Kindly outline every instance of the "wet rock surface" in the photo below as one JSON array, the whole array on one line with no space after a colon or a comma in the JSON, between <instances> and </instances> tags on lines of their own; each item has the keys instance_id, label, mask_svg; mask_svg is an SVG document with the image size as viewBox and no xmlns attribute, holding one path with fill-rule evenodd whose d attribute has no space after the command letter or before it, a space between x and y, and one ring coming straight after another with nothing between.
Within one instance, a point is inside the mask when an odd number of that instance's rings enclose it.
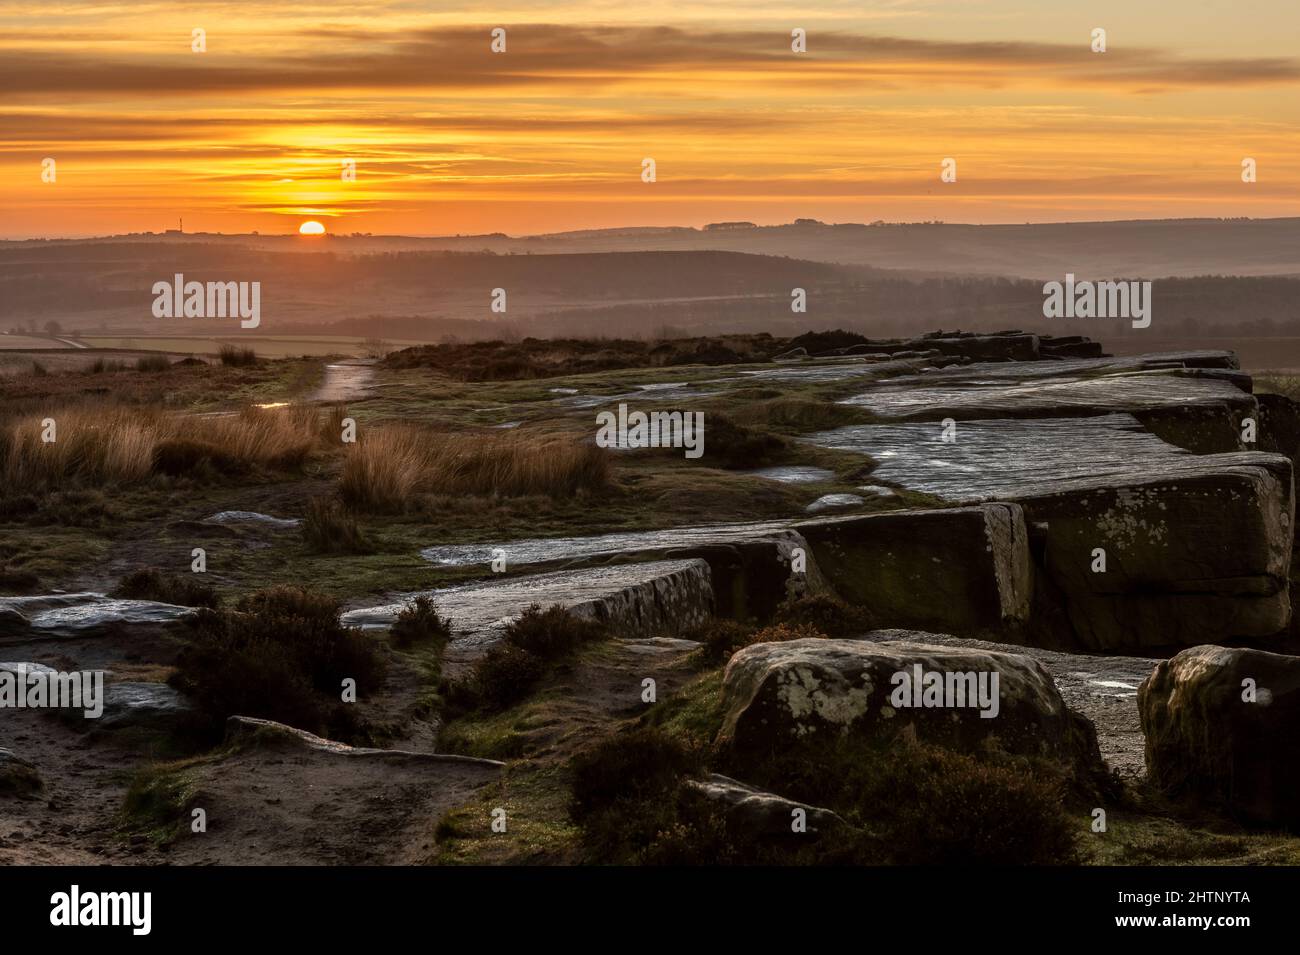
<instances>
[{"instance_id":1,"label":"wet rock surface","mask_svg":"<svg viewBox=\"0 0 1300 955\"><path fill-rule=\"evenodd\" d=\"M21 638L44 637L49 638L85 635L116 625L166 624L192 615L195 611L191 608L151 601L112 598L99 593L84 592L40 596L0 597L0 637Z\"/></svg>"},{"instance_id":2,"label":"wet rock surface","mask_svg":"<svg viewBox=\"0 0 1300 955\"><path fill-rule=\"evenodd\" d=\"M1173 797L1187 797L1227 811L1251 823L1300 827L1300 705L1300 658L1248 649L1202 646L1185 650L1169 660L1160 662L1139 690L1138 702L1146 744L1146 756L1151 782Z\"/></svg>"},{"instance_id":3,"label":"wet rock surface","mask_svg":"<svg viewBox=\"0 0 1300 955\"><path fill-rule=\"evenodd\" d=\"M504 628L530 605L563 605L575 614L607 624L616 636L649 636L662 633L671 635L702 624L712 616L714 603L709 565L703 560L691 559L605 566L485 581L425 592L436 604L441 614L450 618L455 631L451 648L461 653L480 652L498 640ZM349 610L340 618L345 625L371 628L390 626L405 605L418 594L412 593L391 604Z\"/></svg>"}]
</instances>

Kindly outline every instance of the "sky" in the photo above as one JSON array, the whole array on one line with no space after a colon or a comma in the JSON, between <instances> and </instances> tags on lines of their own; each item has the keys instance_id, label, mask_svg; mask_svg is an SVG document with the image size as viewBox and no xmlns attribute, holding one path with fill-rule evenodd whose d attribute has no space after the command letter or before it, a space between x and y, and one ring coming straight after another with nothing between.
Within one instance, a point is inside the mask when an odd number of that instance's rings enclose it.
<instances>
[{"instance_id":1,"label":"sky","mask_svg":"<svg viewBox=\"0 0 1300 955\"><path fill-rule=\"evenodd\" d=\"M804 4L775 0L414 3L222 0L200 4L121 0L0 0L0 238L71 237L184 228L188 231L285 233L314 218L334 233L429 235L550 232L632 226L696 226L728 220L1023 222L1151 218L1300 216L1300 5L1293 0L1089 0L893 0ZM806 30L806 53L791 50L794 29ZM1257 182L1241 181L1245 158L1255 159ZM505 53L491 50L494 28L505 29ZM941 181L944 159L955 159L956 181ZM1105 29L1106 52L1092 51L1096 28ZM643 181L643 160L654 159L655 182ZM202 29L205 50L195 52L194 30Z\"/></svg>"}]
</instances>

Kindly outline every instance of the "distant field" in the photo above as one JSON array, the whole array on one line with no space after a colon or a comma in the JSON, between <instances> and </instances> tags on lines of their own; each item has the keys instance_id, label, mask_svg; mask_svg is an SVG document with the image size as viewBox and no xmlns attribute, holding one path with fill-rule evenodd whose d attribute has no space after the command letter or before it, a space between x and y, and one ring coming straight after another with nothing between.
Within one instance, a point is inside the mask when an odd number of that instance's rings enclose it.
<instances>
[{"instance_id":1,"label":"distant field","mask_svg":"<svg viewBox=\"0 0 1300 955\"><path fill-rule=\"evenodd\" d=\"M0 350L19 350L24 351L36 349L65 348L73 347L57 340L45 337L36 337L24 335L6 334L0 336Z\"/></svg>"},{"instance_id":2,"label":"distant field","mask_svg":"<svg viewBox=\"0 0 1300 955\"><path fill-rule=\"evenodd\" d=\"M91 348L108 348L144 351L162 351L175 354L216 355L223 344L253 349L263 357L343 355L350 356L364 356L370 349L369 340L357 337L337 336L252 336L238 335L221 337L90 336L79 339ZM383 346L386 350L394 350L422 343L417 341L384 339Z\"/></svg>"}]
</instances>

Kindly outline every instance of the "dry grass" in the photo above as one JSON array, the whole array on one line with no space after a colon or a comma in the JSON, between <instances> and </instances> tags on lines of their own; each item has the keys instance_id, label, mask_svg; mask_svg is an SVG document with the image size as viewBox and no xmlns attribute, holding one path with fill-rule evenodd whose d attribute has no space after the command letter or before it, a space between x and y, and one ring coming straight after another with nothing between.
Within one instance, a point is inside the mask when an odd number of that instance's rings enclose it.
<instances>
[{"instance_id":1,"label":"dry grass","mask_svg":"<svg viewBox=\"0 0 1300 955\"><path fill-rule=\"evenodd\" d=\"M609 486L611 469L604 451L570 437L549 435L460 433L436 432L407 425L393 424L364 429L346 457L340 480L340 494L349 505L367 510L390 512L406 510L420 494L511 496L543 495L556 497L601 491Z\"/></svg>"},{"instance_id":2,"label":"dry grass","mask_svg":"<svg viewBox=\"0 0 1300 955\"><path fill-rule=\"evenodd\" d=\"M300 466L321 443L319 413L313 408L252 409L226 417L198 418L169 415L156 408L98 407L73 407L44 416L32 415L11 420L0 433L0 473L9 487L29 489L59 486L71 483L108 484L138 481L158 471L186 473L216 464L218 470L244 469L255 466L283 469ZM52 427L53 442L44 440Z\"/></svg>"}]
</instances>

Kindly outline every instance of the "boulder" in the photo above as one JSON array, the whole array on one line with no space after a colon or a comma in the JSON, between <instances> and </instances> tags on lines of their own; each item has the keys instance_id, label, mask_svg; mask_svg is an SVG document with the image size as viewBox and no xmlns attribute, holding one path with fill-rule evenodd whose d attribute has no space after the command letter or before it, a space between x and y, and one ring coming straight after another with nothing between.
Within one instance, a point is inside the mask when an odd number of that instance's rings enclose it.
<instances>
[{"instance_id":1,"label":"boulder","mask_svg":"<svg viewBox=\"0 0 1300 955\"><path fill-rule=\"evenodd\" d=\"M962 632L997 628L1026 620L1029 614L1032 583L1026 526L1019 505L991 503L940 510L904 511L799 522L794 528L807 540L822 576L844 601L869 608L886 625Z\"/></svg>"},{"instance_id":2,"label":"boulder","mask_svg":"<svg viewBox=\"0 0 1300 955\"><path fill-rule=\"evenodd\" d=\"M1284 457L1253 452L1207 456L1166 457L1157 475L1060 481L1054 489L1016 494L1040 545L1041 585L1036 600L1059 604L1068 623L1068 635L1055 634L1048 644L1100 651L1186 645L1273 636L1287 627L1291 615L1287 585L1294 528L1291 463ZM1099 548L1105 554L1105 572L1095 570ZM1045 619L1051 615L1036 606L1034 616Z\"/></svg>"},{"instance_id":3,"label":"boulder","mask_svg":"<svg viewBox=\"0 0 1300 955\"><path fill-rule=\"evenodd\" d=\"M104 712L97 722L100 728L121 728L131 726L156 726L174 721L191 709L188 703L180 693L166 684L139 682L120 682L108 684L105 688Z\"/></svg>"},{"instance_id":4,"label":"boulder","mask_svg":"<svg viewBox=\"0 0 1300 955\"><path fill-rule=\"evenodd\" d=\"M849 826L844 819L829 809L810 806L758 789L720 774L712 774L703 780L689 780L684 784L686 788L721 806L727 818L746 831L774 837L791 835L795 809L804 809L807 833L821 835L845 829Z\"/></svg>"},{"instance_id":5,"label":"boulder","mask_svg":"<svg viewBox=\"0 0 1300 955\"><path fill-rule=\"evenodd\" d=\"M723 723L718 739L748 763L797 748L846 738L869 745L890 743L901 735L967 752L980 749L1055 760L1089 773L1101 766L1095 731L1087 719L1066 708L1045 666L1025 655L915 643L878 644L862 641L817 638L749 645L732 656L723 675ZM949 692L931 698L921 692L937 678ZM904 676L914 692L902 697Z\"/></svg>"},{"instance_id":6,"label":"boulder","mask_svg":"<svg viewBox=\"0 0 1300 955\"><path fill-rule=\"evenodd\" d=\"M1223 808L1244 821L1267 825L1300 826L1300 695L1300 657L1249 649L1198 645L1160 663L1138 689L1138 703L1146 744L1146 759L1150 781L1170 796L1186 797Z\"/></svg>"}]
</instances>

